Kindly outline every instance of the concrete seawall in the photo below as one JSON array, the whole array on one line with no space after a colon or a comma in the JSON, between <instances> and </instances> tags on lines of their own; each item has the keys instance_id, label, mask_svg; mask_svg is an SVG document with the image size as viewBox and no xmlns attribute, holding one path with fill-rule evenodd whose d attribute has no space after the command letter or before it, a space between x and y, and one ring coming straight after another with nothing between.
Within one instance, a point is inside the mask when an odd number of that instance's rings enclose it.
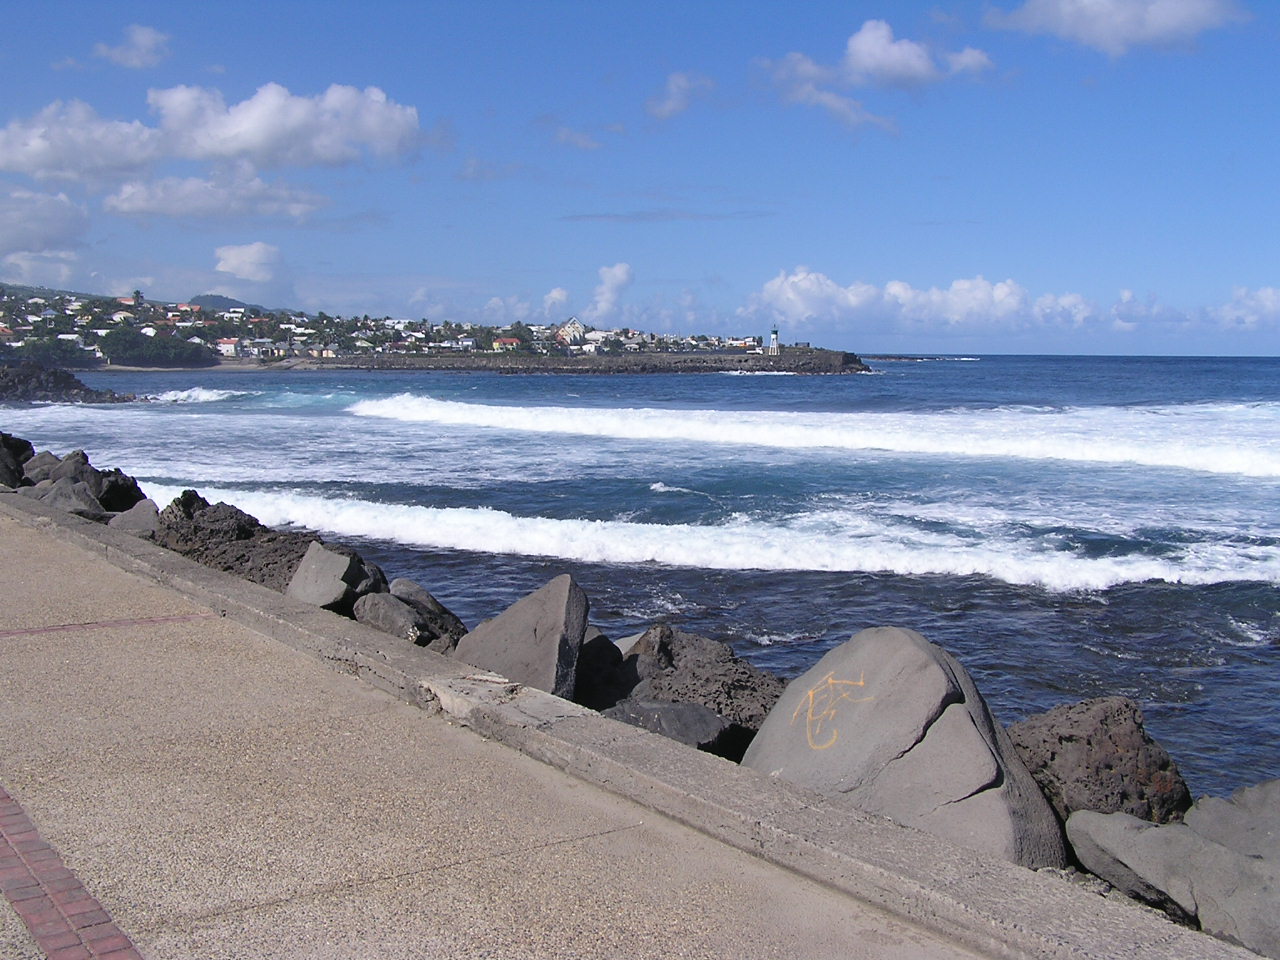
<instances>
[{"instance_id":1,"label":"concrete seawall","mask_svg":"<svg viewBox=\"0 0 1280 960\"><path fill-rule=\"evenodd\" d=\"M315 657L341 673L355 676L429 713L450 718L538 760L679 821L712 838L922 926L949 940L993 957L1200 958L1248 958L1253 954L1175 925L1128 902L1101 898L1055 878L980 856L927 835L848 808L633 727L614 722L559 698L514 684L223 573L207 569L159 547L11 494L0 493L0 514L101 556L118 568L163 585L237 623Z\"/></svg>"}]
</instances>

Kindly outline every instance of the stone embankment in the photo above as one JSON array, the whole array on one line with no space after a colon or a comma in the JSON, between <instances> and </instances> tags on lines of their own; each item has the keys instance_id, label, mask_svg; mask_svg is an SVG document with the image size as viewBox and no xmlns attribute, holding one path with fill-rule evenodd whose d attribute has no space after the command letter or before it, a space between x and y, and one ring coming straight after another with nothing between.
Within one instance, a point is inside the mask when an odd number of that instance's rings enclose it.
<instances>
[{"instance_id":1,"label":"stone embankment","mask_svg":"<svg viewBox=\"0 0 1280 960\"><path fill-rule=\"evenodd\" d=\"M657 624L637 636L611 640L590 624L590 599L567 573L471 630L419 584L391 579L354 551L301 531L272 531L231 505L210 503L189 490L161 511L120 471L100 471L79 450L60 458L0 433L0 483L23 495L156 542L210 566L239 574L302 601L323 607L430 650L718 755L829 798L833 814L875 813L984 854L1035 869L1082 865L1118 890L1163 909L1172 917L1269 956L1280 958L1280 917L1273 908L1280 879L1280 780L1239 791L1231 800L1202 799L1188 810L1186 788L1171 759L1146 733L1136 704L1111 697L1055 709L1006 731L995 721L963 665L918 634L895 628L866 629L787 684L743 661L724 643Z\"/></svg>"},{"instance_id":2,"label":"stone embankment","mask_svg":"<svg viewBox=\"0 0 1280 960\"><path fill-rule=\"evenodd\" d=\"M291 364L291 369L354 369L476 371L513 374L524 373L569 374L740 373L848 374L870 372L868 368L856 354L822 349L788 347L778 356L744 353L640 353L615 356L548 356L524 354L386 355L315 359Z\"/></svg>"}]
</instances>

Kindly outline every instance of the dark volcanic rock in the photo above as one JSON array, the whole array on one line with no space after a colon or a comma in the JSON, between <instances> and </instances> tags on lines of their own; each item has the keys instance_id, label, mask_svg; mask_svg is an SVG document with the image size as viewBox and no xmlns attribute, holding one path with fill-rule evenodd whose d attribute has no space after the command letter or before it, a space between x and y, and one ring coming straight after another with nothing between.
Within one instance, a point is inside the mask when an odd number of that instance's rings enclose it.
<instances>
[{"instance_id":1,"label":"dark volcanic rock","mask_svg":"<svg viewBox=\"0 0 1280 960\"><path fill-rule=\"evenodd\" d=\"M186 490L159 513L160 528L157 540L161 545L211 567L233 573L283 593L298 564L316 537L305 533L269 530L253 517L233 506L223 503L211 505L194 491Z\"/></svg>"},{"instance_id":2,"label":"dark volcanic rock","mask_svg":"<svg viewBox=\"0 0 1280 960\"><path fill-rule=\"evenodd\" d=\"M29 441L0 431L0 485L16 488L25 484L24 465L35 455L34 450Z\"/></svg>"},{"instance_id":3,"label":"dark volcanic rock","mask_svg":"<svg viewBox=\"0 0 1280 960\"><path fill-rule=\"evenodd\" d=\"M145 500L145 496L134 478L117 469L99 471L99 489L98 498L106 510L114 512L126 511Z\"/></svg>"},{"instance_id":4,"label":"dark volcanic rock","mask_svg":"<svg viewBox=\"0 0 1280 960\"><path fill-rule=\"evenodd\" d=\"M634 669L638 682L629 694L632 698L701 704L733 723L754 731L758 729L783 692L784 684L777 677L761 670L735 655L728 645L719 641L674 629L664 624L649 629L636 643L624 663L624 670Z\"/></svg>"},{"instance_id":5,"label":"dark volcanic rock","mask_svg":"<svg viewBox=\"0 0 1280 960\"><path fill-rule=\"evenodd\" d=\"M225 503L211 505L194 490L185 490L160 512L162 545L189 556L214 544L232 540L252 539L258 532L266 529L257 519L233 506Z\"/></svg>"},{"instance_id":6,"label":"dark volcanic rock","mask_svg":"<svg viewBox=\"0 0 1280 960\"><path fill-rule=\"evenodd\" d=\"M1008 731L1019 754L1063 822L1078 809L1106 813L1121 812L1157 823L1177 822L1191 805L1190 792L1166 750L1147 735L1137 703L1122 697L1106 697L1060 706L1011 726Z\"/></svg>"},{"instance_id":7,"label":"dark volcanic rock","mask_svg":"<svg viewBox=\"0 0 1280 960\"><path fill-rule=\"evenodd\" d=\"M20 467L35 456L34 448L28 440L0 431L0 449L8 453Z\"/></svg>"},{"instance_id":8,"label":"dark volcanic rock","mask_svg":"<svg viewBox=\"0 0 1280 960\"><path fill-rule=\"evenodd\" d=\"M0 448L0 486L15 488L22 485L25 478L22 473L21 466L7 449Z\"/></svg>"},{"instance_id":9,"label":"dark volcanic rock","mask_svg":"<svg viewBox=\"0 0 1280 960\"><path fill-rule=\"evenodd\" d=\"M60 369L47 369L37 364L25 363L18 366L0 366L0 401L72 403L103 403L126 402L136 400L133 395L118 395L109 390L103 391L91 389L68 371Z\"/></svg>"},{"instance_id":10,"label":"dark volcanic rock","mask_svg":"<svg viewBox=\"0 0 1280 960\"><path fill-rule=\"evenodd\" d=\"M744 752L752 734L744 728L730 722L701 704L668 702L640 699L627 699L602 712L604 716L643 728L713 754L735 760Z\"/></svg>"},{"instance_id":11,"label":"dark volcanic rock","mask_svg":"<svg viewBox=\"0 0 1280 960\"><path fill-rule=\"evenodd\" d=\"M616 644L594 627L588 627L579 654L576 670L574 699L578 703L591 709L604 712L626 698L639 680L634 669L634 662L629 670L624 663L624 655Z\"/></svg>"},{"instance_id":12,"label":"dark volcanic rock","mask_svg":"<svg viewBox=\"0 0 1280 960\"><path fill-rule=\"evenodd\" d=\"M783 681L737 657L726 643L659 625L628 641L626 651L593 629L579 652L574 699L581 704L616 718L676 738L737 762L783 690ZM717 732L707 736L707 716L716 718Z\"/></svg>"},{"instance_id":13,"label":"dark volcanic rock","mask_svg":"<svg viewBox=\"0 0 1280 960\"><path fill-rule=\"evenodd\" d=\"M789 684L743 758L743 765L830 796L844 796L859 808L1024 866L1065 866L1066 858L1061 828L1050 807L1003 730L993 718L970 676L953 657L914 631L887 627L865 630L825 655L814 667Z\"/></svg>"}]
</instances>

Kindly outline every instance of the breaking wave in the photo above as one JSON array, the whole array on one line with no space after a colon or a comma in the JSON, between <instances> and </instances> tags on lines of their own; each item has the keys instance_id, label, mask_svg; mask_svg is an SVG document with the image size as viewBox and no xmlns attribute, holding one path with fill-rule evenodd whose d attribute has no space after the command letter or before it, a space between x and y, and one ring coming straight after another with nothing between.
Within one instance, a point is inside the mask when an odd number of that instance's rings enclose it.
<instances>
[{"instance_id":1,"label":"breaking wave","mask_svg":"<svg viewBox=\"0 0 1280 960\"><path fill-rule=\"evenodd\" d=\"M182 390L173 390L153 395L148 398L156 402L179 403L208 403L257 395L256 392L205 388L198 387Z\"/></svg>"},{"instance_id":2,"label":"breaking wave","mask_svg":"<svg viewBox=\"0 0 1280 960\"><path fill-rule=\"evenodd\" d=\"M1175 559L1137 556L1090 558L1058 550L1039 541L1010 538L977 542L946 534L911 531L863 517L855 523L843 512L804 514L785 521L766 522L739 515L717 525L643 523L618 520L559 519L522 516L487 508L440 508L321 497L291 493L207 488L200 490L207 499L231 502L272 526L295 525L345 537L367 537L419 548L437 548L557 558L592 563L648 563L709 569L896 573L902 575L986 576L1014 584L1037 586L1060 592L1102 589L1121 583L1152 580L1196 584L1249 580L1280 582L1280 557L1273 551L1251 552L1223 544L1204 545ZM183 488L146 483L145 490L160 504L176 496Z\"/></svg>"},{"instance_id":3,"label":"breaking wave","mask_svg":"<svg viewBox=\"0 0 1280 960\"><path fill-rule=\"evenodd\" d=\"M793 449L811 448L962 457L984 457L1136 465L1258 477L1280 477L1280 403L1202 404L1141 407L1030 408L1025 406L923 413L812 413L643 408L524 407L467 403L405 393L385 399L359 401L346 409L352 415L408 422L619 439L758 446Z\"/></svg>"}]
</instances>

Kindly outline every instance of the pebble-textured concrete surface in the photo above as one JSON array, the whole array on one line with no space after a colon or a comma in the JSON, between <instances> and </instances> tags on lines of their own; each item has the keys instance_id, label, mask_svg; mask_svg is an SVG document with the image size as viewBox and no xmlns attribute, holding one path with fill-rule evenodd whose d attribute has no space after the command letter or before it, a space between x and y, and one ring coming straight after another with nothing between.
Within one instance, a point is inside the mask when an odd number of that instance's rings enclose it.
<instances>
[{"instance_id":1,"label":"pebble-textured concrete surface","mask_svg":"<svg viewBox=\"0 0 1280 960\"><path fill-rule=\"evenodd\" d=\"M0 515L0 780L68 866L147 958L446 957L963 957L971 954L871 907L736 850L404 703L51 535ZM0 904L0 956L39 957L15 912Z\"/></svg>"},{"instance_id":2,"label":"pebble-textured concrete surface","mask_svg":"<svg viewBox=\"0 0 1280 960\"><path fill-rule=\"evenodd\" d=\"M4 898L0 898L0 956L8 960L44 960L46 954L38 948L30 932L13 908Z\"/></svg>"}]
</instances>

